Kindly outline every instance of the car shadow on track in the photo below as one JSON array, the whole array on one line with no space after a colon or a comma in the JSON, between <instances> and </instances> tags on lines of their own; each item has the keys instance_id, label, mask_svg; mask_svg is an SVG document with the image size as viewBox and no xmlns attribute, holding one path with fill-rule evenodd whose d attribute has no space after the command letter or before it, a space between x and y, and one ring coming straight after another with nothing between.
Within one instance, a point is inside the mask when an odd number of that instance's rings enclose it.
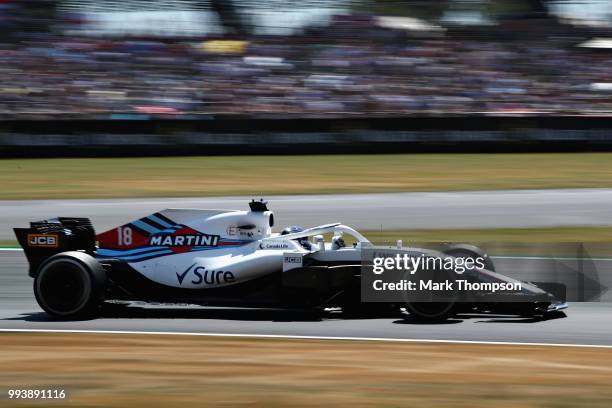
<instances>
[{"instance_id":1,"label":"car shadow on track","mask_svg":"<svg viewBox=\"0 0 612 408\"><path fill-rule=\"evenodd\" d=\"M299 310L265 309L243 308L182 308L162 307L158 308L131 306L130 307L114 308L104 310L101 317L108 318L129 318L152 319L206 319L229 320L258 321L286 322L299 321L321 321L324 316L323 312Z\"/></svg>"},{"instance_id":2,"label":"car shadow on track","mask_svg":"<svg viewBox=\"0 0 612 408\"><path fill-rule=\"evenodd\" d=\"M38 322L43 322L56 321L50 317L50 316L43 312L35 312L31 313L23 313L18 316L9 318L1 319L8 321L15 321Z\"/></svg>"},{"instance_id":3,"label":"car shadow on track","mask_svg":"<svg viewBox=\"0 0 612 408\"><path fill-rule=\"evenodd\" d=\"M292 310L258 309L223 309L219 308L209 309L199 308L195 309L179 308L146 308L136 307L111 308L103 310L99 318L106 319L191 319L207 320L205 319L280 322L295 322L320 321L325 318L325 314L310 311ZM18 316L4 319L3 320L34 322L43 322L64 321L66 320L54 318L43 312L34 312L32 313L23 313ZM80 319L84 321L93 319Z\"/></svg>"},{"instance_id":4,"label":"car shadow on track","mask_svg":"<svg viewBox=\"0 0 612 408\"><path fill-rule=\"evenodd\" d=\"M409 315L405 318L393 321L394 324L399 324L422 325L445 325L463 323L464 320L455 318L439 321L424 321L412 318Z\"/></svg>"},{"instance_id":5,"label":"car shadow on track","mask_svg":"<svg viewBox=\"0 0 612 408\"><path fill-rule=\"evenodd\" d=\"M475 323L520 323L524 324L529 323L536 323L563 318L567 317L565 313L561 312L556 313L545 316L528 316L530 317L511 315L464 314L459 314L449 319L441 321L426 322L406 316L404 319L396 320L392 323L397 324L430 325L456 324L476 319ZM482 320L476 320L477 319L484 319Z\"/></svg>"},{"instance_id":6,"label":"car shadow on track","mask_svg":"<svg viewBox=\"0 0 612 408\"><path fill-rule=\"evenodd\" d=\"M565 318L568 316L563 312L559 311L560 312L554 312L544 316L523 316L515 317L511 319L503 318L492 318L485 320L478 321L475 323L535 323L553 320Z\"/></svg>"},{"instance_id":7,"label":"car shadow on track","mask_svg":"<svg viewBox=\"0 0 612 408\"><path fill-rule=\"evenodd\" d=\"M150 307L113 305L104 308L100 317L104 319L177 319L247 321L278 322L317 322L327 320L395 319L391 323L407 325L448 325L457 324L472 320L476 323L535 323L567 317L563 312L545 317L525 317L506 315L460 314L447 320L426 322L404 315L401 319L397 319L398 315L381 314L364 316L347 316L340 312L301 310L238 308L224 308ZM35 322L44 322L63 321L59 319L53 318L42 312L23 313L16 317L6 318L1 320Z\"/></svg>"}]
</instances>

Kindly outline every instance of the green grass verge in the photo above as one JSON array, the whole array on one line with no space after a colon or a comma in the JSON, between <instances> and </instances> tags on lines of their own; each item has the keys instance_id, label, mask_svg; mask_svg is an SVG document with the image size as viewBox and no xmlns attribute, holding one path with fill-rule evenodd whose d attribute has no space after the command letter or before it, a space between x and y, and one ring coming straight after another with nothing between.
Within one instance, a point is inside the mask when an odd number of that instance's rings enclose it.
<instances>
[{"instance_id":1,"label":"green grass verge","mask_svg":"<svg viewBox=\"0 0 612 408\"><path fill-rule=\"evenodd\" d=\"M566 154L436 154L280 156L121 158L60 159L14 159L0 160L0 199L97 198L170 196L212 196L233 195L264 196L276 194L348 193L371 192L477 190L535 188L612 187L612 153L570 153Z\"/></svg>"}]
</instances>

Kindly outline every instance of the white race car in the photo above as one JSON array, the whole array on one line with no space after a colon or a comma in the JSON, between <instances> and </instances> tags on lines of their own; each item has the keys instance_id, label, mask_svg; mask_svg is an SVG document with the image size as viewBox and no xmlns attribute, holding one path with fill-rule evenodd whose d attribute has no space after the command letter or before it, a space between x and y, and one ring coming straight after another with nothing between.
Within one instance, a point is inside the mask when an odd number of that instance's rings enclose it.
<instances>
[{"instance_id":1,"label":"white race car","mask_svg":"<svg viewBox=\"0 0 612 408\"><path fill-rule=\"evenodd\" d=\"M522 289L516 293L516 302L487 302L485 292L477 299L472 298L441 302L402 302L364 303L361 298L362 251L372 245L360 232L339 223L328 224L306 229L291 227L273 234L274 216L264 201L251 201L249 211L223 210L166 209L97 235L88 219L63 217L31 223L30 228L16 228L15 232L29 262L30 276L34 278L34 294L41 308L55 318L72 319L97 317L104 302L136 301L224 306L306 308L341 307L345 312L400 311L411 318L435 320L444 319L460 311L483 312L500 312L535 315L557 311L566 307L562 300L532 284L522 283ZM496 272L489 258L486 268L475 272L470 279L480 281L517 282ZM474 258L484 254L477 248L465 245L447 247L444 253L453 257ZM412 254L430 250L409 248ZM356 242L345 245L349 235Z\"/></svg>"}]
</instances>

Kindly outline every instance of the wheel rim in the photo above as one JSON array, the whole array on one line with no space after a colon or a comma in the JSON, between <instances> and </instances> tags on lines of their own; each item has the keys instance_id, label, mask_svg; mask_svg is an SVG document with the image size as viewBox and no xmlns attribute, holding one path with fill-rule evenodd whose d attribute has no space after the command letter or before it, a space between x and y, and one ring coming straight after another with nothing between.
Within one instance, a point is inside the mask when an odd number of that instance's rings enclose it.
<instances>
[{"instance_id":1,"label":"wheel rim","mask_svg":"<svg viewBox=\"0 0 612 408\"><path fill-rule=\"evenodd\" d=\"M58 262L48 266L43 272L38 283L39 300L43 302L47 309L57 314L71 314L79 311L87 300L89 278L79 265L71 262Z\"/></svg>"},{"instance_id":2,"label":"wheel rim","mask_svg":"<svg viewBox=\"0 0 612 408\"><path fill-rule=\"evenodd\" d=\"M412 302L408 310L418 314L419 315L425 317L433 318L442 316L449 312L453 306L453 302Z\"/></svg>"},{"instance_id":3,"label":"wheel rim","mask_svg":"<svg viewBox=\"0 0 612 408\"><path fill-rule=\"evenodd\" d=\"M470 259L475 260L479 256L478 254L463 250L454 250L446 252L447 254L456 258ZM493 263L491 259L485 255L485 269L495 272L495 268Z\"/></svg>"}]
</instances>

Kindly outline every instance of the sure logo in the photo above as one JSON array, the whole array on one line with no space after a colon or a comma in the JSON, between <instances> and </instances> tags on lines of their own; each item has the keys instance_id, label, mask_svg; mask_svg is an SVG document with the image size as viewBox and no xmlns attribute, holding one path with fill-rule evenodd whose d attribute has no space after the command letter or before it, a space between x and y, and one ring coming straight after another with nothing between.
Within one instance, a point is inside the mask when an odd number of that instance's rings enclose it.
<instances>
[{"instance_id":1,"label":"sure logo","mask_svg":"<svg viewBox=\"0 0 612 408\"><path fill-rule=\"evenodd\" d=\"M45 247L58 247L58 241L59 243L58 235L48 234L50 235L44 234L28 234L27 238L28 242L28 246Z\"/></svg>"},{"instance_id":2,"label":"sure logo","mask_svg":"<svg viewBox=\"0 0 612 408\"><path fill-rule=\"evenodd\" d=\"M217 285L229 283L235 283L236 279L233 273L229 271L215 270L209 270L202 266L196 266L196 264L192 264L182 274L176 273L179 284L182 285L185 278L192 271L192 276L191 283L195 285L199 285L203 284L208 285Z\"/></svg>"}]
</instances>

